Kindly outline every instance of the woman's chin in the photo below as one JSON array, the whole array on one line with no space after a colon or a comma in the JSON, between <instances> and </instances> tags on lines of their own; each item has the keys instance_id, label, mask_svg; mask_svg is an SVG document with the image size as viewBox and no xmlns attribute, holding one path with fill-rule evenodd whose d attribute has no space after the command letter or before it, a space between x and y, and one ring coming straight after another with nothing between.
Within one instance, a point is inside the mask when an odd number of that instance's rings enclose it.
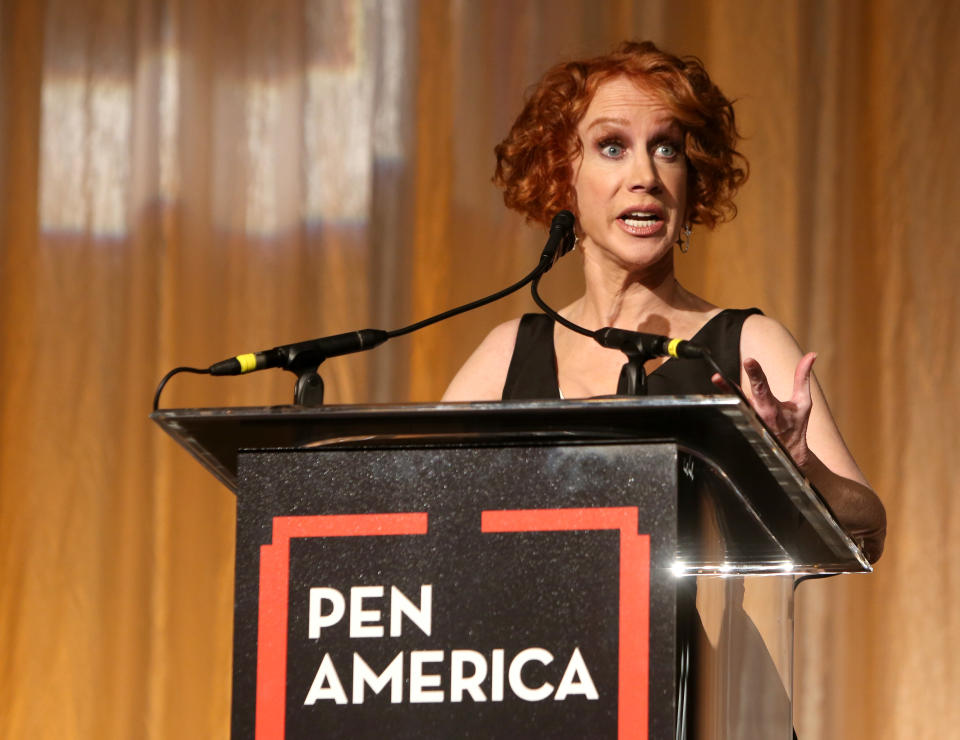
<instances>
[{"instance_id":1,"label":"woman's chin","mask_svg":"<svg viewBox=\"0 0 960 740\"><path fill-rule=\"evenodd\" d=\"M673 244L663 233L648 237L632 237L612 239L608 245L597 245L595 250L585 249L585 255L589 256L592 250L597 261L631 272L661 266L666 262L672 265Z\"/></svg>"}]
</instances>

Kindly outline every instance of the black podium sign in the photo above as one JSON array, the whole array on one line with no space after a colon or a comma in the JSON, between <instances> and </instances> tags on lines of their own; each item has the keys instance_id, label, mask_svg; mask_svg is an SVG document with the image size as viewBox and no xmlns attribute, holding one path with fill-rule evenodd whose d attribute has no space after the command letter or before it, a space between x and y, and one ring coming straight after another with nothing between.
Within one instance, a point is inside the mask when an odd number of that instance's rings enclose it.
<instances>
[{"instance_id":1,"label":"black podium sign","mask_svg":"<svg viewBox=\"0 0 960 740\"><path fill-rule=\"evenodd\" d=\"M670 445L588 444L465 448L370 449L258 452L241 455L238 515L237 645L256 645L235 655L233 736L262 739L286 737L497 738L648 738L653 726L671 727L674 720L674 600L670 569L676 547L676 508L669 506L676 483L662 472L676 469L676 448ZM664 632L651 654L650 625Z\"/></svg>"}]
</instances>

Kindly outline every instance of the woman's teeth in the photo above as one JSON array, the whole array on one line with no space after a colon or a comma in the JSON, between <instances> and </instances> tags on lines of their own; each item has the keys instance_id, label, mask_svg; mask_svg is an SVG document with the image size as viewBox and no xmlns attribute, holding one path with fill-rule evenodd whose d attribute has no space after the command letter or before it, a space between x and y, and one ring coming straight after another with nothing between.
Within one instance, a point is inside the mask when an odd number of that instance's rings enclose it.
<instances>
[{"instance_id":1,"label":"woman's teeth","mask_svg":"<svg viewBox=\"0 0 960 740\"><path fill-rule=\"evenodd\" d=\"M635 212L621 217L626 225L638 228L649 225L659 220L656 214L651 213Z\"/></svg>"}]
</instances>

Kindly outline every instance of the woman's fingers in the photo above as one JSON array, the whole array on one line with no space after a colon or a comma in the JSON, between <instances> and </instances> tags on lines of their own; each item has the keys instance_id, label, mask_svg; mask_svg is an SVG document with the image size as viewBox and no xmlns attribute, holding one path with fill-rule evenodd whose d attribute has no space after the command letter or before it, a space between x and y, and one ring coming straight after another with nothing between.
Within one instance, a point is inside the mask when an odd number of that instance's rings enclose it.
<instances>
[{"instance_id":1,"label":"woman's fingers","mask_svg":"<svg viewBox=\"0 0 960 740\"><path fill-rule=\"evenodd\" d=\"M811 393L810 388L812 369L814 363L817 357L816 353L811 352L803 356L796 367L792 400L800 408L808 407L811 403Z\"/></svg>"},{"instance_id":2,"label":"woman's fingers","mask_svg":"<svg viewBox=\"0 0 960 740\"><path fill-rule=\"evenodd\" d=\"M767 379L763 370L759 363L754 358L746 358L743 362L743 367L750 383L751 394L755 403L764 407L774 404L778 401L771 393Z\"/></svg>"},{"instance_id":3,"label":"woman's fingers","mask_svg":"<svg viewBox=\"0 0 960 740\"><path fill-rule=\"evenodd\" d=\"M784 424L782 417L782 403L772 394L766 376L759 363L754 358L746 358L743 362L743 367L749 382L751 399L754 410L761 419L773 432L779 436L783 430Z\"/></svg>"},{"instance_id":4,"label":"woman's fingers","mask_svg":"<svg viewBox=\"0 0 960 740\"><path fill-rule=\"evenodd\" d=\"M718 373L714 373L711 377L711 382L719 389L727 393L734 393L733 389L727 381Z\"/></svg>"},{"instance_id":5,"label":"woman's fingers","mask_svg":"<svg viewBox=\"0 0 960 740\"><path fill-rule=\"evenodd\" d=\"M787 401L781 401L773 395L765 374L759 363L754 358L746 358L743 362L743 367L750 384L754 409L767 426L773 431L800 465L808 453L806 445L806 428L812 406L811 389L812 366L816 358L816 353L809 353L801 358L795 370L793 396Z\"/></svg>"}]
</instances>

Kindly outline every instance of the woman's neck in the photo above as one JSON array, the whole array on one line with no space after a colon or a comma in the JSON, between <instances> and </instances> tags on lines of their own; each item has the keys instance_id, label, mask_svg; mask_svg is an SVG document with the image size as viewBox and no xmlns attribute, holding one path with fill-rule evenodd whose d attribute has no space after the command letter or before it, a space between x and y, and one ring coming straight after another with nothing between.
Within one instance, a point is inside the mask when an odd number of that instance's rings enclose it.
<instances>
[{"instance_id":1,"label":"woman's neck","mask_svg":"<svg viewBox=\"0 0 960 740\"><path fill-rule=\"evenodd\" d=\"M641 270L629 271L594 258L589 253L584 256L586 289L584 296L566 309L564 315L588 328L594 329L607 326L643 331L662 331L677 313L709 311L713 307L685 290L675 279L672 254L668 254L660 261Z\"/></svg>"}]
</instances>

